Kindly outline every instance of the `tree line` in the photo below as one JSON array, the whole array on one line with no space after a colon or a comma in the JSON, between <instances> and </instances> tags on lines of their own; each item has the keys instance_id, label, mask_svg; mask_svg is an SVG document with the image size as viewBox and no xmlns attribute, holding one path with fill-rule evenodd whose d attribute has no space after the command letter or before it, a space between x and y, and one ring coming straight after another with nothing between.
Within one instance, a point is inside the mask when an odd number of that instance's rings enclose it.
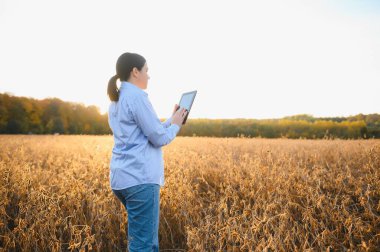
<instances>
[{"instance_id":1,"label":"tree line","mask_svg":"<svg viewBox=\"0 0 380 252\"><path fill-rule=\"evenodd\" d=\"M52 134L56 133L63 134L110 134L107 115L102 115L96 106L86 106L79 103L65 102L57 98L51 98L40 100L30 98L13 96L6 93L0 95L0 133L13 134Z\"/></svg>"},{"instance_id":2,"label":"tree line","mask_svg":"<svg viewBox=\"0 0 380 252\"><path fill-rule=\"evenodd\" d=\"M275 119L189 119L178 135L183 136L235 137L289 138L304 138L309 139L332 138L357 139L380 138L380 114L358 115L347 117L316 117L306 114L302 114ZM57 98L49 98L41 100L24 97L19 97L6 93L0 93L0 134L7 134L113 134L108 124L108 115L100 113L99 108L95 106L86 106L80 103L65 102Z\"/></svg>"}]
</instances>

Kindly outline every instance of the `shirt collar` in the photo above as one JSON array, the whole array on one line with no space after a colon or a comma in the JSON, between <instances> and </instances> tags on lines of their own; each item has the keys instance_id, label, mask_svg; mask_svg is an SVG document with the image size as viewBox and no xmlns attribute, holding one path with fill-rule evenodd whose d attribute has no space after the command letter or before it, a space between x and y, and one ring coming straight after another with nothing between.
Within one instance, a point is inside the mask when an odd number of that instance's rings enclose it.
<instances>
[{"instance_id":1,"label":"shirt collar","mask_svg":"<svg viewBox=\"0 0 380 252\"><path fill-rule=\"evenodd\" d=\"M121 84L120 89L131 89L143 94L143 95L148 96L148 95L144 90L129 82L125 81L121 81Z\"/></svg>"}]
</instances>

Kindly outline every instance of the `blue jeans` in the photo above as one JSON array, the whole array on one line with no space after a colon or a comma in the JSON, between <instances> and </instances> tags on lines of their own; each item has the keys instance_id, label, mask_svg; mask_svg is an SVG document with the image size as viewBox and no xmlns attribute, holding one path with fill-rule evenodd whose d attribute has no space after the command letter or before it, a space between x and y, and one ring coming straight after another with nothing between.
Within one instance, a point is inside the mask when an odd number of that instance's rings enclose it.
<instances>
[{"instance_id":1,"label":"blue jeans","mask_svg":"<svg viewBox=\"0 0 380 252\"><path fill-rule=\"evenodd\" d=\"M142 184L119 190L113 190L114 193L125 207L128 214L128 250L131 252L159 251L158 233L159 225L159 211L160 189L160 185L156 184Z\"/></svg>"}]
</instances>

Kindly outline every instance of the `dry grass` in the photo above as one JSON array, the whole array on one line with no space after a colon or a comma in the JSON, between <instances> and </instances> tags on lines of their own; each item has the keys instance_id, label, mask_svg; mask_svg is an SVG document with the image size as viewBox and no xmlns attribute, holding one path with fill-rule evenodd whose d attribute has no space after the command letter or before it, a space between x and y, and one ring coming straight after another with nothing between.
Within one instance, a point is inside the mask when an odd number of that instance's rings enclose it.
<instances>
[{"instance_id":1,"label":"dry grass","mask_svg":"<svg viewBox=\"0 0 380 252\"><path fill-rule=\"evenodd\" d=\"M378 251L380 244L380 140L290 140L190 138L180 137L164 149L166 185L161 190L160 247L162 251L263 251L319 251L323 250ZM109 162L113 141L111 136L10 136L2 135L0 141L0 251L118 251L126 251L126 214L124 208L113 195L109 185Z\"/></svg>"}]
</instances>

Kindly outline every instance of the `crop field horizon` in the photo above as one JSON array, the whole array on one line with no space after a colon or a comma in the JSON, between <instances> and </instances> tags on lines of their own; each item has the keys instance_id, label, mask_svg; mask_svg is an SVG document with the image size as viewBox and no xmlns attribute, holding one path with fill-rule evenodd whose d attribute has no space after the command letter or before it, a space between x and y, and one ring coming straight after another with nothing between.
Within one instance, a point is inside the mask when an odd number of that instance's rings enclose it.
<instances>
[{"instance_id":1,"label":"crop field horizon","mask_svg":"<svg viewBox=\"0 0 380 252\"><path fill-rule=\"evenodd\" d=\"M378 251L380 244L380 140L329 140L187 137L177 137L173 142L163 148L165 169L165 183L160 192L160 220L159 233L160 251ZM127 212L112 192L109 184L109 165L113 144L113 136L65 135L0 135L0 251L127 251Z\"/></svg>"}]
</instances>

